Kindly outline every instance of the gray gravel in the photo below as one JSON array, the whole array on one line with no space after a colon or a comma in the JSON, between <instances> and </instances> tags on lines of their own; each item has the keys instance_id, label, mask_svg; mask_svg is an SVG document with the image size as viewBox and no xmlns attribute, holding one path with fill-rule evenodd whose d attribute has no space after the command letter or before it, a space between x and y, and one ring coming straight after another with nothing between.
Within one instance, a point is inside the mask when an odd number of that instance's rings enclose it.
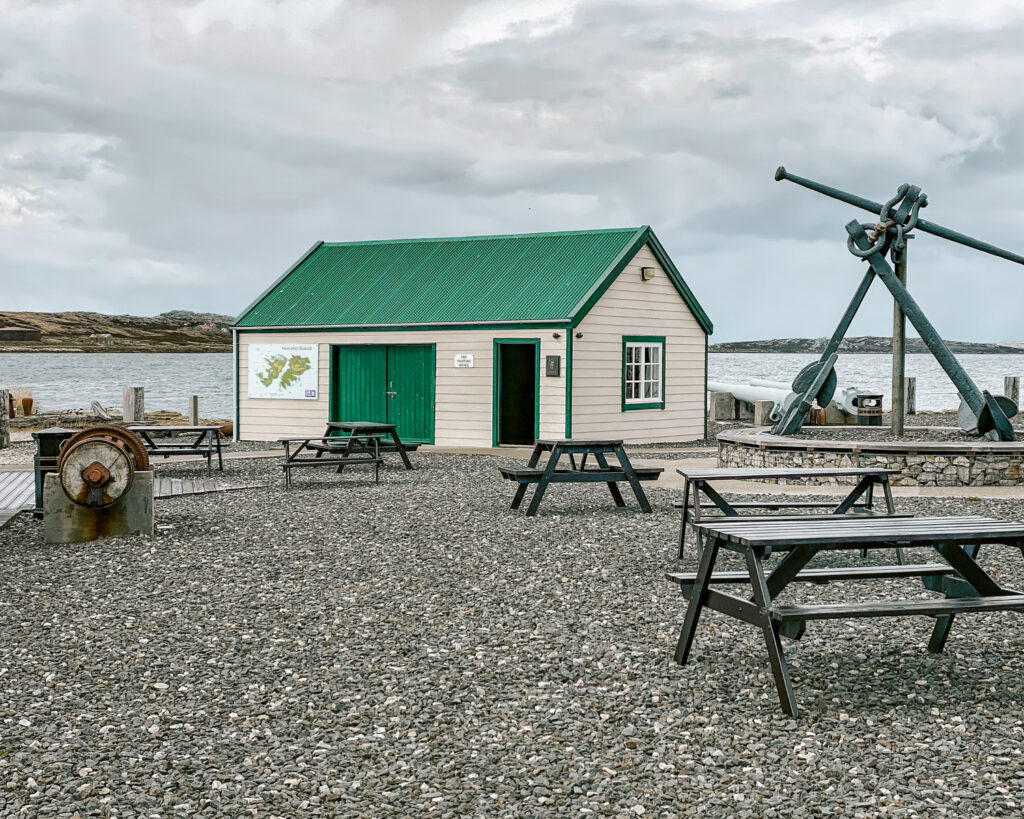
<instances>
[{"instance_id":1,"label":"gray gravel","mask_svg":"<svg viewBox=\"0 0 1024 819\"><path fill-rule=\"evenodd\" d=\"M941 656L925 651L930 621L903 619L812 624L802 642L787 644L802 717L789 720L780 711L759 635L752 628L710 612L701 626L692 663L680 669L671 660L684 602L662 573L672 567L678 527L677 493L652 487L653 515L613 508L603 487L553 487L535 519L507 510L513 486L498 478L498 458L417 453L415 472L388 466L377 486L360 471L307 470L287 493L275 460L232 461L225 474L234 481L271 479L272 488L157 501L158 534L59 547L44 546L40 526L25 514L0 534L0 816L616 816L1020 816L1024 784L1024 632L1020 618L1007 613L962 617ZM1021 519L1022 501L899 500L917 514L974 512ZM1024 586L1024 561L1018 553L994 546L985 555L1009 585ZM837 599L839 587L801 588L800 599ZM919 585L895 582L852 587L871 595ZM200 465L158 466L162 473L202 474Z\"/></svg>"}]
</instances>

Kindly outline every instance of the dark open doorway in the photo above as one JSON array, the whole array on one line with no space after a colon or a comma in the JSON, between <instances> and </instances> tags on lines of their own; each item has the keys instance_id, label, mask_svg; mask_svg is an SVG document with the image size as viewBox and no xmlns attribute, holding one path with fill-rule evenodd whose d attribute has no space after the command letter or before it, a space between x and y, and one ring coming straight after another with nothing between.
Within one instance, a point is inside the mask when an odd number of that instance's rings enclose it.
<instances>
[{"instance_id":1,"label":"dark open doorway","mask_svg":"<svg viewBox=\"0 0 1024 819\"><path fill-rule=\"evenodd\" d=\"M495 370L496 391L495 402L495 444L533 444L537 437L538 371L538 341L532 340L496 341Z\"/></svg>"}]
</instances>

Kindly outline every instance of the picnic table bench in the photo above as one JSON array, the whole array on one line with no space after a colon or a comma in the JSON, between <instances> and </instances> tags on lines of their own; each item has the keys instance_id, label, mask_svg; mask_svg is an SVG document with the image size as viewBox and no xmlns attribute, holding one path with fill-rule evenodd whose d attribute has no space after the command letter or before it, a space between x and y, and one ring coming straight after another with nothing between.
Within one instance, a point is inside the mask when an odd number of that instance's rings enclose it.
<instances>
[{"instance_id":1,"label":"picnic table bench","mask_svg":"<svg viewBox=\"0 0 1024 819\"><path fill-rule=\"evenodd\" d=\"M775 468L735 467L731 468L681 468L676 470L684 479L684 490L679 548L679 558L683 557L688 526L694 526L708 519L719 520L723 517L740 517L740 510L746 510L821 509L832 510L820 517L827 518L852 512L865 515L884 514L890 516L897 515L888 477L898 471L881 468ZM847 496L839 501L748 501L740 502L726 500L713 485L720 482L783 479L813 480L837 477L851 477L859 479ZM885 511L881 513L874 504L874 489L881 488L884 497ZM722 513L710 518L703 515L704 509L716 509ZM800 519L811 519L811 515L798 515ZM773 515L770 519L777 520L782 516Z\"/></svg>"},{"instance_id":2,"label":"picnic table bench","mask_svg":"<svg viewBox=\"0 0 1024 819\"><path fill-rule=\"evenodd\" d=\"M529 485L537 484L526 513L529 517L536 515L542 499L550 483L570 483L605 482L617 507L625 507L617 482L628 482L643 512L651 513L651 507L639 481L657 480L663 468L637 468L632 466L620 440L537 440L526 467L500 467L499 471L504 478L519 483L510 508L514 510L519 508ZM568 456L569 468L558 469L558 464L563 455ZM544 467L538 467L540 456L546 452L550 455ZM614 455L617 461L614 465L609 463L607 455ZM592 456L595 464L588 468L587 461Z\"/></svg>"},{"instance_id":3,"label":"picnic table bench","mask_svg":"<svg viewBox=\"0 0 1024 819\"><path fill-rule=\"evenodd\" d=\"M329 466L336 468L336 472L341 474L345 466L356 465L374 465L375 483L379 483L379 471L383 460L380 453L380 438L375 435L351 435L343 438L340 446L338 438L330 436L278 439L279 443L283 444L285 452L282 466L285 476L287 489L291 487L291 471L296 468ZM293 450L295 444L299 445Z\"/></svg>"},{"instance_id":4,"label":"picnic table bench","mask_svg":"<svg viewBox=\"0 0 1024 819\"><path fill-rule=\"evenodd\" d=\"M407 453L417 450L420 444L403 442L398 434L396 424L365 421L328 421L323 437L311 440L309 448L323 454L341 451L346 447L345 441L350 436L362 437L371 436L378 437L378 453L397 452L407 470L414 469Z\"/></svg>"},{"instance_id":5,"label":"picnic table bench","mask_svg":"<svg viewBox=\"0 0 1024 819\"><path fill-rule=\"evenodd\" d=\"M156 425L135 425L127 428L140 436L150 458L159 456L165 458L176 455L196 455L205 457L207 462L207 476L211 474L212 457L215 452L218 459L218 469L223 472L220 426L214 425L192 425L178 426ZM179 436L186 436L184 440Z\"/></svg>"},{"instance_id":6,"label":"picnic table bench","mask_svg":"<svg viewBox=\"0 0 1024 819\"><path fill-rule=\"evenodd\" d=\"M809 620L920 615L936 618L928 648L932 653L943 650L955 617L963 613L1008 610L1024 612L1024 593L1002 586L979 565L976 559L982 544L1004 544L1024 550L1024 524L974 516L909 518L836 516L826 520L722 519L695 525L704 545L696 572L667 572L668 579L679 584L688 604L674 659L681 666L688 661L701 612L706 607L760 627L783 710L794 717L798 712L780 637L800 638ZM791 582L807 581L821 583L846 580L919 577L926 589L945 595L940 598L793 605L779 602L778 598ZM944 562L903 565L858 566L850 568L805 568L819 552L859 549L891 549L897 546L933 547ZM714 573L720 549L735 551L745 559L746 571ZM766 574L763 560L774 551L786 555ZM712 585L745 585L745 594L730 594Z\"/></svg>"}]
</instances>

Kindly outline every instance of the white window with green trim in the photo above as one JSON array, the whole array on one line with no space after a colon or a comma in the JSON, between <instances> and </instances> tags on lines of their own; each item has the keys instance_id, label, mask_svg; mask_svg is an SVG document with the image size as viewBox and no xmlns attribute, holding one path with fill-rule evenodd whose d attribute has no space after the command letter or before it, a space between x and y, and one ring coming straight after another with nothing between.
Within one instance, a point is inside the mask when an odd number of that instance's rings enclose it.
<instances>
[{"instance_id":1,"label":"white window with green trim","mask_svg":"<svg viewBox=\"0 0 1024 819\"><path fill-rule=\"evenodd\" d=\"M663 409L665 405L664 398L664 355L665 341L664 337L625 336L623 339L622 410L645 409Z\"/></svg>"}]
</instances>

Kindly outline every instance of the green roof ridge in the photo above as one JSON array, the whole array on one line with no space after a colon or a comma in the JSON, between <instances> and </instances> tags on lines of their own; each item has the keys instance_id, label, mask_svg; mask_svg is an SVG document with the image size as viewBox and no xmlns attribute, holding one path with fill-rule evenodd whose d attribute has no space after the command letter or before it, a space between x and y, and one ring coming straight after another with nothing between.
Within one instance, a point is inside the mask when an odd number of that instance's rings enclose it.
<instances>
[{"instance_id":1,"label":"green roof ridge","mask_svg":"<svg viewBox=\"0 0 1024 819\"><path fill-rule=\"evenodd\" d=\"M323 241L323 245L329 247L344 247L364 245L375 245L408 243L451 242L497 239L517 239L580 235L616 233L632 233L647 226L633 227L626 227L591 229L522 233L488 234L446 237L419 237L372 240L360 240L331 242Z\"/></svg>"},{"instance_id":2,"label":"green roof ridge","mask_svg":"<svg viewBox=\"0 0 1024 819\"><path fill-rule=\"evenodd\" d=\"M648 225L634 227L447 237L404 238L315 244L244 311L235 322L237 329L306 327L339 328L466 324L561 322L576 324L583 318L646 243L705 332L710 333L713 326ZM488 243L486 253L470 250L475 242Z\"/></svg>"}]
</instances>

